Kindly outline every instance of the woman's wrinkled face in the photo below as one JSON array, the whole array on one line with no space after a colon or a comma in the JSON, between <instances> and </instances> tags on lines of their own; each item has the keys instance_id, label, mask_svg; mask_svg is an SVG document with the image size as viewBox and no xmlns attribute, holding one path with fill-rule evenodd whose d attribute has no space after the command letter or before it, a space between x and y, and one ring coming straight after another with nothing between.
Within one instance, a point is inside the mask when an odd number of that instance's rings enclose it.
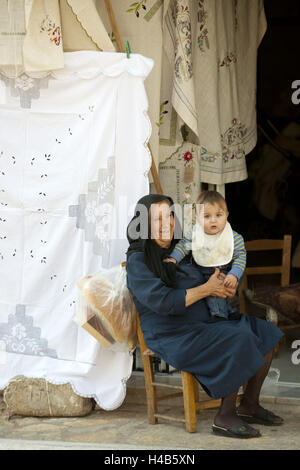
<instances>
[{"instance_id":1,"label":"woman's wrinkled face","mask_svg":"<svg viewBox=\"0 0 300 470\"><path fill-rule=\"evenodd\" d=\"M160 203L156 203L151 205L149 216L150 216L150 236L156 243L158 245L163 248L168 248L173 238L174 232L174 217L170 210L170 206L168 201L161 201Z\"/></svg>"}]
</instances>

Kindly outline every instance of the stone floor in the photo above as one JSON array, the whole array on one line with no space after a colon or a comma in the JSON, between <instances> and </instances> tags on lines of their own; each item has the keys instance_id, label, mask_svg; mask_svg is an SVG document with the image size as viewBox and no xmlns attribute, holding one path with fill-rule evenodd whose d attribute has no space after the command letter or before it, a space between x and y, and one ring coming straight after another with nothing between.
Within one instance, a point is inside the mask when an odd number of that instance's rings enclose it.
<instances>
[{"instance_id":1,"label":"stone floor","mask_svg":"<svg viewBox=\"0 0 300 470\"><path fill-rule=\"evenodd\" d=\"M161 421L158 425L150 425L147 421L145 397L145 391L143 387L130 385L128 389L126 399L121 407L113 411L105 411L96 408L93 412L85 417L77 418L38 418L14 416L8 419L5 405L3 400L0 405L0 449L6 448L17 449L30 448L30 441L33 449L65 448L108 449L164 449L241 450L245 449L249 450L300 450L300 400L269 397L263 396L262 404L285 419L285 425L278 427L255 426L261 430L262 437L248 440L242 440L216 436L211 433L211 426L216 410L201 411L198 417L197 432L192 434L186 432L183 423ZM182 399L178 398L174 400L161 402L160 413L170 413L183 417Z\"/></svg>"}]
</instances>

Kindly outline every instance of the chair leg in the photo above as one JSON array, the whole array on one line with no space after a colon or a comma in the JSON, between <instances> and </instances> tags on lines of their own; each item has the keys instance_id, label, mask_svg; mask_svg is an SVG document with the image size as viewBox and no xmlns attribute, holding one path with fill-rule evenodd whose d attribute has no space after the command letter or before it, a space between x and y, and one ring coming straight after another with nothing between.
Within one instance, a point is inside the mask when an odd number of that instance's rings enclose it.
<instances>
[{"instance_id":1,"label":"chair leg","mask_svg":"<svg viewBox=\"0 0 300 470\"><path fill-rule=\"evenodd\" d=\"M193 380L194 390L195 401L196 403L199 402L199 384L197 380L194 376L192 376Z\"/></svg>"},{"instance_id":2,"label":"chair leg","mask_svg":"<svg viewBox=\"0 0 300 470\"><path fill-rule=\"evenodd\" d=\"M151 357L147 355L142 355L143 366L144 368L145 386L146 390L147 408L148 420L149 424L157 424L157 418L154 416L157 412L157 407L156 390L152 383L154 380L154 375L152 366Z\"/></svg>"},{"instance_id":3,"label":"chair leg","mask_svg":"<svg viewBox=\"0 0 300 470\"><path fill-rule=\"evenodd\" d=\"M266 320L271 322L278 327L278 314L276 310L270 307L267 307L266 318ZM274 349L274 357L276 358L278 357L279 345L280 344L277 344Z\"/></svg>"},{"instance_id":4,"label":"chair leg","mask_svg":"<svg viewBox=\"0 0 300 470\"><path fill-rule=\"evenodd\" d=\"M155 386L151 385L154 381L154 376L151 358L148 354L144 354L147 349L144 339L139 318L138 313L136 310L137 333L140 346L140 350L143 364L145 383L147 407L148 420L149 424L156 424L158 419L154 416L157 412L157 406L156 391Z\"/></svg>"},{"instance_id":5,"label":"chair leg","mask_svg":"<svg viewBox=\"0 0 300 470\"><path fill-rule=\"evenodd\" d=\"M183 392L184 404L185 417L186 431L189 432L196 432L196 423L197 425L196 416L195 390L194 385L194 377L190 373L181 371L182 379Z\"/></svg>"}]
</instances>

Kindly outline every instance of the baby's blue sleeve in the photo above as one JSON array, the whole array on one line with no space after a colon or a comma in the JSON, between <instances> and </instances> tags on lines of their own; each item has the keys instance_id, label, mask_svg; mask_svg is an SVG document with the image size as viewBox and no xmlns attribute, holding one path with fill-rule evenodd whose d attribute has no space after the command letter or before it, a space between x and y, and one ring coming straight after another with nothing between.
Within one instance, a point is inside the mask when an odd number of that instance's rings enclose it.
<instances>
[{"instance_id":1,"label":"baby's blue sleeve","mask_svg":"<svg viewBox=\"0 0 300 470\"><path fill-rule=\"evenodd\" d=\"M232 267L228 274L232 274L236 276L238 280L239 281L240 281L244 273L246 265L246 259L247 255L244 243L243 237L239 234L238 233L233 231L234 239L234 245L233 260Z\"/></svg>"},{"instance_id":2,"label":"baby's blue sleeve","mask_svg":"<svg viewBox=\"0 0 300 470\"><path fill-rule=\"evenodd\" d=\"M176 245L174 249L170 255L172 257L179 263L185 256L189 254L192 248L192 235L191 233L186 237L182 238Z\"/></svg>"}]
</instances>

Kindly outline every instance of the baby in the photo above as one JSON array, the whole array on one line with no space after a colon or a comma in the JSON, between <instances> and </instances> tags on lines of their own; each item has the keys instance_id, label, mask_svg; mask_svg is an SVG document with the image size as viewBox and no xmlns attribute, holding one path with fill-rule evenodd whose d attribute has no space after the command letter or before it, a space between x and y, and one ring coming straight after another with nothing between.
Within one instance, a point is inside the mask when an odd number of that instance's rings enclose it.
<instances>
[{"instance_id":1,"label":"baby","mask_svg":"<svg viewBox=\"0 0 300 470\"><path fill-rule=\"evenodd\" d=\"M192 251L193 258L206 280L215 272L215 268L219 268L222 273L226 275L224 281L226 287L236 288L244 273L246 262L246 252L244 244L243 237L232 229L227 219L229 215L226 202L222 195L216 191L203 191L197 199L197 222L193 227L191 235L179 241L170 255L170 256L163 261L178 263L188 254ZM226 299L210 296L206 299L211 315L215 317L219 317L228 318L228 314L236 312L236 309L230 305Z\"/></svg>"}]
</instances>

